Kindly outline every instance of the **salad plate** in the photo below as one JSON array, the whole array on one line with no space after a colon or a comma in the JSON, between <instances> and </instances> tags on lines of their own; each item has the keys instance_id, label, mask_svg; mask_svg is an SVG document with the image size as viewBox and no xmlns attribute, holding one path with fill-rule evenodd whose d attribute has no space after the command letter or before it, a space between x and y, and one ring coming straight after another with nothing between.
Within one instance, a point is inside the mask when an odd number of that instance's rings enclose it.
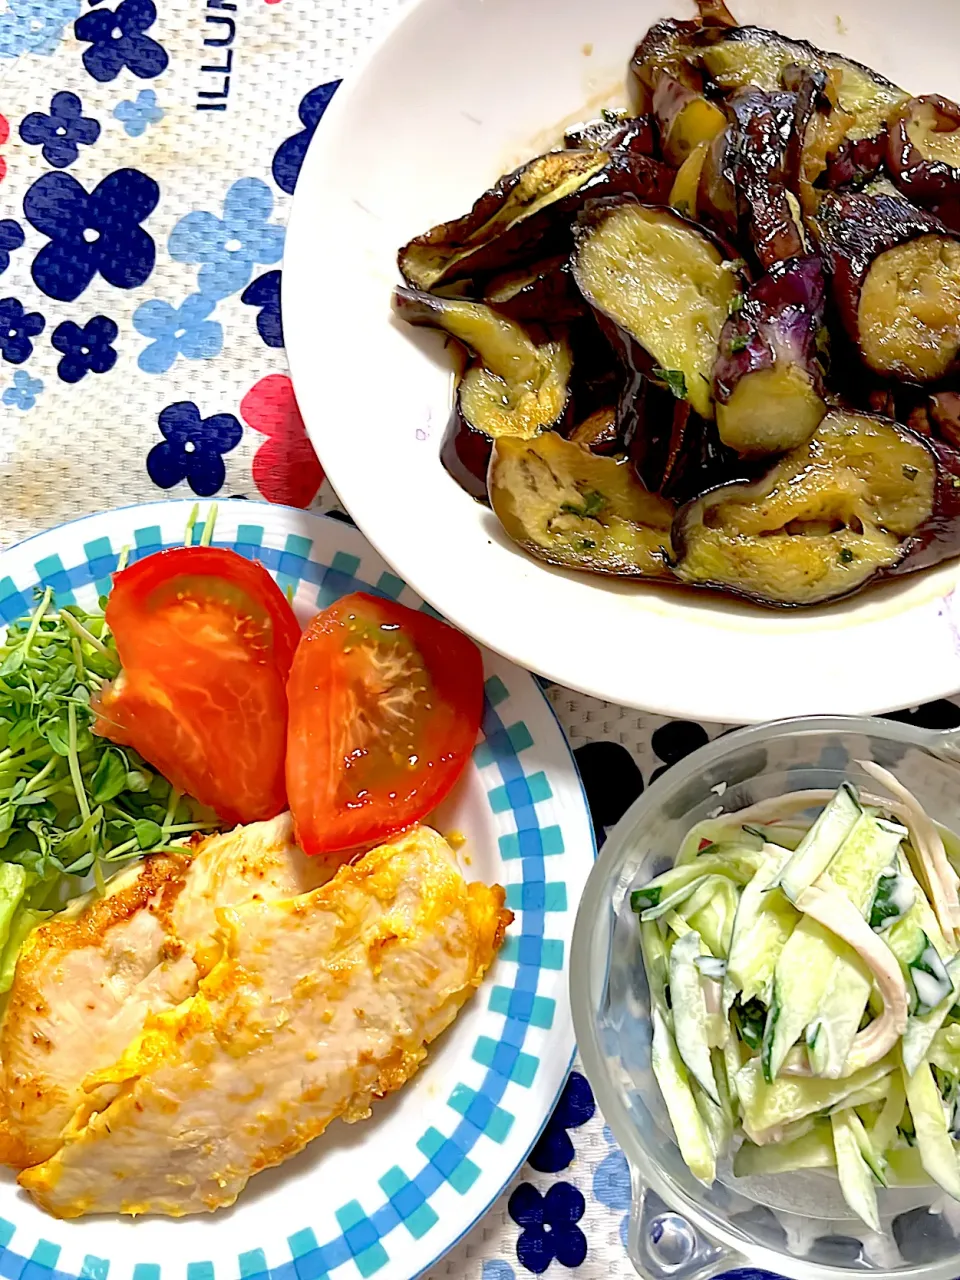
<instances>
[{"instance_id":1,"label":"salad plate","mask_svg":"<svg viewBox=\"0 0 960 1280\"><path fill-rule=\"evenodd\" d=\"M627 63L636 44L656 19L693 16L693 6L652 0L556 0L417 0L405 8L363 65L338 92L312 141L297 186L285 251L284 328L299 405L328 477L359 526L402 576L456 625L505 656L554 680L613 702L695 719L740 723L814 712L870 713L944 696L960 687L960 569L956 560L827 607L769 610L718 595L557 569L535 561L510 541L491 512L460 489L441 464L440 449L454 399L451 360L440 337L405 326L391 310L398 248L436 224L463 214L500 175L559 143L565 127L627 104ZM865 63L911 93L960 93L957 67L945 53L960 37L960 10L940 0L922 0L905 20L897 0L850 0L840 15L828 0L797 7L786 0L730 0L735 16ZM424 65L432 70L410 93L410 67ZM335 312L317 310L320 298L335 299Z\"/></svg>"},{"instance_id":2,"label":"salad plate","mask_svg":"<svg viewBox=\"0 0 960 1280\"><path fill-rule=\"evenodd\" d=\"M233 1208L185 1219L91 1217L75 1222L57 1221L38 1210L6 1170L0 1178L0 1273L49 1280L244 1280L269 1275L287 1280L349 1280L376 1275L384 1280L410 1280L428 1270L490 1206L518 1170L548 1117L565 1080L574 1047L568 992L568 955L576 904L596 853L591 820L569 747L536 680L500 657L484 653L485 700L481 734L463 778L430 821L441 833L455 837L466 878L502 883L515 918L500 954L474 998L430 1051L424 1066L404 1089L376 1105L371 1119L350 1127L339 1122L297 1157L256 1177ZM57 602L95 609L123 552L133 561L199 537L209 504L160 502L100 513L40 534L0 554L0 627L30 612L39 588L52 588ZM428 609L349 524L332 518L254 502L226 501L216 511L212 543L261 562L289 596L301 624L342 595L358 590Z\"/></svg>"}]
</instances>

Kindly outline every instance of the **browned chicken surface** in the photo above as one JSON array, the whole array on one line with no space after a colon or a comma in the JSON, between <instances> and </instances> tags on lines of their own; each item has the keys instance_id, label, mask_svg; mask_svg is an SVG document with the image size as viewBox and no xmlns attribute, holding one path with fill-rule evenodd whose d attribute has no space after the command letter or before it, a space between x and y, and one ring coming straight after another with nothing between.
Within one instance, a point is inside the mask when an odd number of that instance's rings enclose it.
<instances>
[{"instance_id":1,"label":"browned chicken surface","mask_svg":"<svg viewBox=\"0 0 960 1280\"><path fill-rule=\"evenodd\" d=\"M417 1069L431 1040L450 1024L491 963L510 917L501 888L464 882L450 846L429 828L418 828L339 871L329 883L317 887L318 868L294 846L288 816L202 842L194 856L156 856L114 882L107 897L89 900L38 928L24 948L0 1037L3 1159L23 1170L19 1181L44 1208L63 1218L98 1212L188 1214L232 1204L250 1176L298 1151L339 1115L350 1121L368 1116L372 1100L400 1087Z\"/></svg>"},{"instance_id":2,"label":"browned chicken surface","mask_svg":"<svg viewBox=\"0 0 960 1280\"><path fill-rule=\"evenodd\" d=\"M22 950L0 1034L0 1160L21 1168L45 1158L57 1149L60 1133L84 1096L83 1081L89 1074L114 1062L142 1027L147 1013L173 1007L196 991L199 978L219 952L214 940L217 909L255 899L294 895L317 886L327 875L294 844L290 814L203 840L193 856L156 855L110 880L106 897L87 896L33 932Z\"/></svg>"}]
</instances>

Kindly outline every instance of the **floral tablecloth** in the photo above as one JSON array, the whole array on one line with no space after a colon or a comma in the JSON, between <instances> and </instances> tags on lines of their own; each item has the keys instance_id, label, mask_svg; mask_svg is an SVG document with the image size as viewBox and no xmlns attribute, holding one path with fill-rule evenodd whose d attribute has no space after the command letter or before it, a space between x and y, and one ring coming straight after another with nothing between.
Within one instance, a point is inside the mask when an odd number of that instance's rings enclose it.
<instances>
[{"instance_id":1,"label":"floral tablecloth","mask_svg":"<svg viewBox=\"0 0 960 1280\"><path fill-rule=\"evenodd\" d=\"M167 0L159 14L153 0L0 0L0 546L88 511L170 495L246 497L336 510L336 502L304 432L287 371L279 306L284 229L304 153L338 85L393 0ZM550 1124L514 1184L472 1234L432 1273L436 1276L512 1280L532 1273L600 1278L633 1275L623 1245L629 1200L628 1169L581 1073L574 1071ZM652 778L724 727L664 721L555 688L548 691L578 756L600 838ZM915 714L926 723L959 724L960 710L939 702Z\"/></svg>"}]
</instances>

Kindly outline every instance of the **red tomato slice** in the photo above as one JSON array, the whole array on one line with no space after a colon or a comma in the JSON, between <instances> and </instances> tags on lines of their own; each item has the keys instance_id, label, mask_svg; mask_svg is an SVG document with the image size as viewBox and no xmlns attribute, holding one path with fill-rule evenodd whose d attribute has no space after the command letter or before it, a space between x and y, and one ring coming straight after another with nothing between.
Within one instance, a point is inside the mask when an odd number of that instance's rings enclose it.
<instances>
[{"instance_id":1,"label":"red tomato slice","mask_svg":"<svg viewBox=\"0 0 960 1280\"><path fill-rule=\"evenodd\" d=\"M285 686L301 631L288 601L264 567L227 549L188 546L148 556L116 575L106 609L106 620L114 635L123 671L101 694L97 707L97 731L119 743L132 746L177 787L213 809L228 824L270 818L285 809L284 763L287 713Z\"/></svg>"},{"instance_id":2,"label":"red tomato slice","mask_svg":"<svg viewBox=\"0 0 960 1280\"><path fill-rule=\"evenodd\" d=\"M286 774L287 792L301 848L309 854L327 856L332 864L344 861L346 853L378 842L425 817L451 790L470 758L481 720L483 700L482 658L476 644L447 624L393 602L358 593L346 596L312 620L300 640L288 683L289 721Z\"/></svg>"}]
</instances>

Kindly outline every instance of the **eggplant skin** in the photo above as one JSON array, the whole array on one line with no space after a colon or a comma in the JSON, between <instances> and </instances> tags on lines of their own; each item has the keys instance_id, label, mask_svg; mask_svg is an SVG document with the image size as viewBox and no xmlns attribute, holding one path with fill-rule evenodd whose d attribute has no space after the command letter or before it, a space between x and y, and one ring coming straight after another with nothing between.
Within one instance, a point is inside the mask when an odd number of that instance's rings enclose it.
<instances>
[{"instance_id":1,"label":"eggplant skin","mask_svg":"<svg viewBox=\"0 0 960 1280\"><path fill-rule=\"evenodd\" d=\"M795 607L822 604L851 595L882 576L925 566L952 553L944 549L958 525L956 507L946 507L945 468L927 441L895 422L871 415L834 409L825 417L809 442L784 455L758 480L735 482L704 494L678 511L673 527L674 571L683 582L729 592L770 607Z\"/></svg>"},{"instance_id":2,"label":"eggplant skin","mask_svg":"<svg viewBox=\"0 0 960 1280\"><path fill-rule=\"evenodd\" d=\"M666 207L644 205L626 196L594 203L578 217L572 262L574 278L597 318L598 323L631 375L646 374L660 368L675 384L679 398L688 398L695 411L708 420L713 417L712 376L720 331L742 287L736 262L727 257L725 246L705 230Z\"/></svg>"},{"instance_id":3,"label":"eggplant skin","mask_svg":"<svg viewBox=\"0 0 960 1280\"><path fill-rule=\"evenodd\" d=\"M813 222L820 250L832 277L833 300L845 331L868 369L884 377L922 384L939 381L960 367L960 237L927 211L918 209L901 197L882 193L827 193L823 197Z\"/></svg>"},{"instance_id":4,"label":"eggplant skin","mask_svg":"<svg viewBox=\"0 0 960 1280\"><path fill-rule=\"evenodd\" d=\"M642 488L627 459L597 456L552 431L527 442L505 437L494 444L487 481L491 506L509 537L532 556L552 565L609 576L670 579L667 560L674 505Z\"/></svg>"},{"instance_id":5,"label":"eggplant skin","mask_svg":"<svg viewBox=\"0 0 960 1280\"><path fill-rule=\"evenodd\" d=\"M798 102L796 93L763 91L751 88L737 93L729 101L735 122L730 126L731 142L730 176L741 205L741 223L762 268L767 270L777 262L802 255L805 251L803 235L788 196L788 190L796 186L798 176L789 169L798 160L798 150L794 143L798 112Z\"/></svg>"},{"instance_id":6,"label":"eggplant skin","mask_svg":"<svg viewBox=\"0 0 960 1280\"><path fill-rule=\"evenodd\" d=\"M727 93L750 86L769 92L777 91L783 85L785 72L796 65L833 74L839 107L853 119L845 135L854 141L881 135L891 112L909 96L896 85L870 68L838 54L823 50L805 41L788 39L777 32L753 26L742 26L730 30L701 50L700 59L708 75L720 90Z\"/></svg>"},{"instance_id":7,"label":"eggplant skin","mask_svg":"<svg viewBox=\"0 0 960 1280\"><path fill-rule=\"evenodd\" d=\"M907 553L898 565L891 570L891 574L900 575L922 570L956 557L960 552L960 452L951 444L937 438L925 438L924 443L936 460L935 496L931 516L912 538Z\"/></svg>"},{"instance_id":8,"label":"eggplant skin","mask_svg":"<svg viewBox=\"0 0 960 1280\"><path fill-rule=\"evenodd\" d=\"M502 313L519 322L539 322L543 324L564 324L584 317L588 310L573 278L568 255L564 254L518 269L503 273L487 282L484 291L484 301Z\"/></svg>"},{"instance_id":9,"label":"eggplant skin","mask_svg":"<svg viewBox=\"0 0 960 1280\"><path fill-rule=\"evenodd\" d=\"M813 255L778 263L746 291L742 307L730 315L722 329L714 378L717 429L722 443L749 457L781 452L804 443L812 435L827 411L817 342L823 323L826 288L820 259Z\"/></svg>"},{"instance_id":10,"label":"eggplant skin","mask_svg":"<svg viewBox=\"0 0 960 1280\"><path fill-rule=\"evenodd\" d=\"M474 355L460 382L453 411L441 447L441 461L449 473L473 498L486 501L486 476L493 439L506 434L527 440L542 431L563 427L571 408L572 353L567 340L527 330L489 306L469 300L442 297L400 287L394 292L397 313L413 324L437 328L455 338Z\"/></svg>"},{"instance_id":11,"label":"eggplant skin","mask_svg":"<svg viewBox=\"0 0 960 1280\"><path fill-rule=\"evenodd\" d=\"M500 179L496 186L482 195L465 216L435 227L406 244L398 253L398 266L409 286L431 290L456 280L493 275L569 250L572 220L588 200L628 192L644 200L659 202L668 198L673 172L660 162L643 155L595 150L563 150L540 156Z\"/></svg>"},{"instance_id":12,"label":"eggplant skin","mask_svg":"<svg viewBox=\"0 0 960 1280\"><path fill-rule=\"evenodd\" d=\"M570 127L564 134L564 144L567 149L601 149L609 152L620 151L652 157L657 156L657 137L654 123L650 115L632 116L618 112L608 111L599 118Z\"/></svg>"},{"instance_id":13,"label":"eggplant skin","mask_svg":"<svg viewBox=\"0 0 960 1280\"><path fill-rule=\"evenodd\" d=\"M895 112L890 124L886 163L894 183L909 201L931 210L951 229L960 230L960 105L937 94L908 100Z\"/></svg>"},{"instance_id":14,"label":"eggplant skin","mask_svg":"<svg viewBox=\"0 0 960 1280\"><path fill-rule=\"evenodd\" d=\"M677 398L670 389L647 377L640 377L627 385L618 410L620 432L627 455L644 487L676 503L686 502L706 488L722 483L736 473L737 455L721 443L714 423L696 415L688 401Z\"/></svg>"},{"instance_id":15,"label":"eggplant skin","mask_svg":"<svg viewBox=\"0 0 960 1280\"><path fill-rule=\"evenodd\" d=\"M581 422L576 425L567 438L572 442L598 455L609 456L618 451L621 442L617 424L617 411L615 406L610 405L597 409Z\"/></svg>"}]
</instances>

